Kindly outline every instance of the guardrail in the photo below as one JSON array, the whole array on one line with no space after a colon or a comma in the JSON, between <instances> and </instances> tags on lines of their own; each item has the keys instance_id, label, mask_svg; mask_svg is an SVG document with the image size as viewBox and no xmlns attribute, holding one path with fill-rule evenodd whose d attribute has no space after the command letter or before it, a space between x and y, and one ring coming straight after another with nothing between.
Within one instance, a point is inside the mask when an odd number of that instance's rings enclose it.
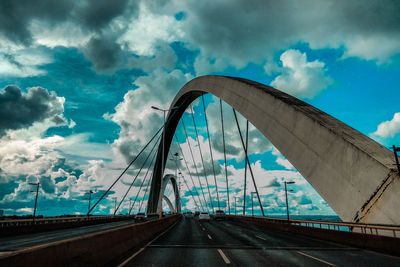
<instances>
[{"instance_id":1,"label":"guardrail","mask_svg":"<svg viewBox=\"0 0 400 267\"><path fill-rule=\"evenodd\" d=\"M290 220L279 218L254 216L245 216L233 215L237 217L250 218L257 218L271 222L276 223L286 224L316 228L323 229L341 231L348 232L352 232L382 236L391 236L396 238L400 238L400 226L393 225L375 224L368 224L348 222L319 221L311 220L306 220L290 219Z\"/></svg>"},{"instance_id":2,"label":"guardrail","mask_svg":"<svg viewBox=\"0 0 400 267\"><path fill-rule=\"evenodd\" d=\"M45 218L35 218L34 222L32 218L28 219L3 220L0 220L0 229L10 227L22 226L39 225L47 224L68 223L90 221L106 220L105 221L118 219L127 219L134 218L134 215L118 215L114 216L108 215L106 216L87 216L67 217Z\"/></svg>"}]
</instances>

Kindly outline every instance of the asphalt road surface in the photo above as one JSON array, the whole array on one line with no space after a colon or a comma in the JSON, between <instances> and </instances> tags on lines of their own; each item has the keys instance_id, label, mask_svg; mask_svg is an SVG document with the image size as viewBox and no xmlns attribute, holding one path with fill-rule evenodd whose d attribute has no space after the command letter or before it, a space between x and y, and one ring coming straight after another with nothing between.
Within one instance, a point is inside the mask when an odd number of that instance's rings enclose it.
<instances>
[{"instance_id":1,"label":"asphalt road surface","mask_svg":"<svg viewBox=\"0 0 400 267\"><path fill-rule=\"evenodd\" d=\"M42 244L53 242L75 237L119 227L135 223L134 220L126 220L122 221L79 227L38 233L6 237L0 238L0 254L7 252L12 251L18 250Z\"/></svg>"},{"instance_id":2,"label":"asphalt road surface","mask_svg":"<svg viewBox=\"0 0 400 267\"><path fill-rule=\"evenodd\" d=\"M228 221L222 221L200 222L195 219L184 218L171 229L149 244L141 251L134 254L124 262L128 266L207 266L207 267L228 265L235 266L400 266L400 258L375 252L358 249L318 240L281 232L261 230L254 226L240 224Z\"/></svg>"}]
</instances>

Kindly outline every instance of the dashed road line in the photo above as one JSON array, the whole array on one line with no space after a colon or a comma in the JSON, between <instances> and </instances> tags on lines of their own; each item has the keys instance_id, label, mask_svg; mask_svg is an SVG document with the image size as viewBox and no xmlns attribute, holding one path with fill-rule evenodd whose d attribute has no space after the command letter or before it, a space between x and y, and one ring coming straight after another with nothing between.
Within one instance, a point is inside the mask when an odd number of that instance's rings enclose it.
<instances>
[{"instance_id":1,"label":"dashed road line","mask_svg":"<svg viewBox=\"0 0 400 267\"><path fill-rule=\"evenodd\" d=\"M318 258L307 254L299 251L296 252L302 255L310 258L315 260L326 264L330 266L336 266L336 265L331 263Z\"/></svg>"},{"instance_id":2,"label":"dashed road line","mask_svg":"<svg viewBox=\"0 0 400 267\"><path fill-rule=\"evenodd\" d=\"M266 240L266 239L260 236L256 235L254 236L260 239L265 240Z\"/></svg>"},{"instance_id":3,"label":"dashed road line","mask_svg":"<svg viewBox=\"0 0 400 267\"><path fill-rule=\"evenodd\" d=\"M208 233L207 235L210 240L212 240L212 238Z\"/></svg>"},{"instance_id":4,"label":"dashed road line","mask_svg":"<svg viewBox=\"0 0 400 267\"><path fill-rule=\"evenodd\" d=\"M138 251L136 252L124 261L118 265L118 267L122 267L127 265L130 261L142 252L155 241L171 229L180 221L178 219L176 222L160 234L152 240L149 242L143 247Z\"/></svg>"},{"instance_id":5,"label":"dashed road line","mask_svg":"<svg viewBox=\"0 0 400 267\"><path fill-rule=\"evenodd\" d=\"M226 264L230 264L231 263L229 259L224 253L221 249L217 249L217 250L222 258Z\"/></svg>"}]
</instances>

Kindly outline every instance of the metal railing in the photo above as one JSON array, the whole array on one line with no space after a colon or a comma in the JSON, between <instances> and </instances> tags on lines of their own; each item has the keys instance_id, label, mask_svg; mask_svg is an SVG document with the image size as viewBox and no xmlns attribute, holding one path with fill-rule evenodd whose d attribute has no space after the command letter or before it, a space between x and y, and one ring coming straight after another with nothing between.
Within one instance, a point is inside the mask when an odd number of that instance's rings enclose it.
<instances>
[{"instance_id":1,"label":"metal railing","mask_svg":"<svg viewBox=\"0 0 400 267\"><path fill-rule=\"evenodd\" d=\"M112 221L121 219L125 219L134 218L134 215L119 215L115 216L108 215L104 216L82 216L66 217L44 218L35 218L34 222L32 218L22 219L0 220L0 229L8 227L14 227L23 226L36 225L49 224L66 223L70 223L86 221L93 221L98 220L103 221Z\"/></svg>"},{"instance_id":2,"label":"metal railing","mask_svg":"<svg viewBox=\"0 0 400 267\"><path fill-rule=\"evenodd\" d=\"M366 234L386 236L391 236L396 238L400 238L400 226L395 225L375 224L368 224L348 222L321 221L311 220L303 220L291 219L289 220L280 218L252 216L237 216L235 217L241 217L246 219L263 220L274 223L287 224L308 227L337 231L353 232Z\"/></svg>"}]
</instances>

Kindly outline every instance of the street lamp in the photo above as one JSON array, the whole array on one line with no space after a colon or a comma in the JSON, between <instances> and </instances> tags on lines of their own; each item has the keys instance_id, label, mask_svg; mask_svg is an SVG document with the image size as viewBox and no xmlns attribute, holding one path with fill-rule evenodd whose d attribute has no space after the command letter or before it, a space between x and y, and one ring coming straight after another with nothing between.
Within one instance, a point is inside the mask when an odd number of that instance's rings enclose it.
<instances>
[{"instance_id":1,"label":"street lamp","mask_svg":"<svg viewBox=\"0 0 400 267\"><path fill-rule=\"evenodd\" d=\"M286 199L287 215L287 219L289 222L289 212L288 199L287 192L288 192L287 188L287 184L292 184L296 183L294 181L288 182L284 181L285 187L285 195ZM288 190L291 192L293 192L293 190Z\"/></svg>"},{"instance_id":2,"label":"street lamp","mask_svg":"<svg viewBox=\"0 0 400 267\"><path fill-rule=\"evenodd\" d=\"M151 106L152 109L163 112L163 114L164 124L163 122L164 127L162 135L163 135L162 140L162 164L160 172L161 174L161 184L162 182L163 175L164 169L164 160L165 142L165 115L167 111L170 111L178 108L179 107L175 107L168 109L164 109L153 106ZM159 207L160 211L159 217L162 218L162 193L161 191L163 190L160 190L159 199Z\"/></svg>"},{"instance_id":3,"label":"street lamp","mask_svg":"<svg viewBox=\"0 0 400 267\"><path fill-rule=\"evenodd\" d=\"M254 206L253 199L253 195L257 193L255 192L251 192L252 207L252 216L254 216Z\"/></svg>"},{"instance_id":4,"label":"street lamp","mask_svg":"<svg viewBox=\"0 0 400 267\"><path fill-rule=\"evenodd\" d=\"M174 153L174 158L170 158L170 160L175 162L176 167L175 172L175 176L178 180L178 190L180 195L181 185L180 180L180 176L177 175L178 165L178 161L183 160L183 158L178 156L180 155L178 153L179 152ZM180 172L179 174L181 174Z\"/></svg>"},{"instance_id":5,"label":"street lamp","mask_svg":"<svg viewBox=\"0 0 400 267\"><path fill-rule=\"evenodd\" d=\"M235 196L234 198L235 200L235 216L237 213L237 209L236 211L237 205L237 199L240 198Z\"/></svg>"},{"instance_id":6,"label":"street lamp","mask_svg":"<svg viewBox=\"0 0 400 267\"><path fill-rule=\"evenodd\" d=\"M84 194L87 195L88 194L89 195L88 204L88 211L87 215L89 218L89 213L91 205L91 196L93 192L92 190L89 190L89 192Z\"/></svg>"},{"instance_id":7,"label":"street lamp","mask_svg":"<svg viewBox=\"0 0 400 267\"><path fill-rule=\"evenodd\" d=\"M115 215L116 208L117 204L117 197L113 197L112 199L114 200L114 217Z\"/></svg>"},{"instance_id":8,"label":"street lamp","mask_svg":"<svg viewBox=\"0 0 400 267\"><path fill-rule=\"evenodd\" d=\"M394 144L392 148L394 153L394 154L397 167L399 175L400 175L400 165L398 156L397 152L400 152L400 147L396 147Z\"/></svg>"},{"instance_id":9,"label":"street lamp","mask_svg":"<svg viewBox=\"0 0 400 267\"><path fill-rule=\"evenodd\" d=\"M33 221L34 224L35 220L37 206L38 194L40 183L38 182L36 183L29 183L29 185L34 185L38 187L36 189L36 195L34 208ZM31 191L31 192L35 192L35 191Z\"/></svg>"}]
</instances>

